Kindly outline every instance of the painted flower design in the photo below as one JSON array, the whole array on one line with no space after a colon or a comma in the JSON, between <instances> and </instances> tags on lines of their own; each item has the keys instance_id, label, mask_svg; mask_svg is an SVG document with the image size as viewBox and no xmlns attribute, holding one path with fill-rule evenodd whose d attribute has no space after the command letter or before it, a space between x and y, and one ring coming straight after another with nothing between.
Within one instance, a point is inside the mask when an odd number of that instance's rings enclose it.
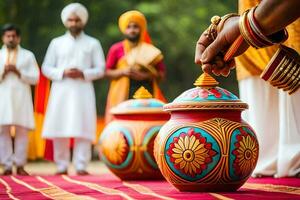
<instances>
[{"instance_id":1,"label":"painted flower design","mask_svg":"<svg viewBox=\"0 0 300 200\"><path fill-rule=\"evenodd\" d=\"M230 92L225 89L222 89L222 91L226 96L231 97L232 95Z\"/></svg>"},{"instance_id":2,"label":"painted flower design","mask_svg":"<svg viewBox=\"0 0 300 200\"><path fill-rule=\"evenodd\" d=\"M199 97L205 99L206 99L211 95L212 95L216 98L221 98L223 94L222 92L223 91L218 88L201 88L197 87L192 90L187 91L183 93L180 97L181 98L191 98L193 99ZM230 96L230 93L226 92L225 95Z\"/></svg>"},{"instance_id":3,"label":"painted flower design","mask_svg":"<svg viewBox=\"0 0 300 200\"><path fill-rule=\"evenodd\" d=\"M188 90L188 93L186 95L187 97L192 98L197 98L199 96L198 91L199 93L198 88L193 89L190 93Z\"/></svg>"},{"instance_id":4,"label":"painted flower design","mask_svg":"<svg viewBox=\"0 0 300 200\"><path fill-rule=\"evenodd\" d=\"M235 144L236 149L231 152L235 155L235 159L233 165L233 166L237 175L242 176L246 176L250 174L255 167L258 157L258 143L255 137L249 134L244 130L241 128L238 130L242 133L236 136L237 141Z\"/></svg>"},{"instance_id":5,"label":"painted flower design","mask_svg":"<svg viewBox=\"0 0 300 200\"><path fill-rule=\"evenodd\" d=\"M222 93L215 88L213 88L209 90L211 94L212 94L217 98L221 98L222 97Z\"/></svg>"},{"instance_id":6,"label":"painted flower design","mask_svg":"<svg viewBox=\"0 0 300 200\"><path fill-rule=\"evenodd\" d=\"M222 97L222 93L215 88L207 89L201 88L198 93L199 96L203 98L208 98L210 94L211 95L212 95L216 97L216 98L220 98Z\"/></svg>"},{"instance_id":7,"label":"painted flower design","mask_svg":"<svg viewBox=\"0 0 300 200\"><path fill-rule=\"evenodd\" d=\"M120 164L124 162L128 154L129 150L129 146L125 137L120 131L117 131L112 133L111 132L110 136L105 138L102 143L101 148L104 155L112 164L116 164L116 165Z\"/></svg>"},{"instance_id":8,"label":"painted flower design","mask_svg":"<svg viewBox=\"0 0 300 200\"><path fill-rule=\"evenodd\" d=\"M207 97L208 99L209 91L205 89L204 89L200 89L198 93L199 96L206 99Z\"/></svg>"},{"instance_id":9,"label":"painted flower design","mask_svg":"<svg viewBox=\"0 0 300 200\"><path fill-rule=\"evenodd\" d=\"M198 174L201 174L203 170L207 169L207 165L213 161L213 157L218 153L212 149L212 144L206 141L206 139L199 133L195 132L193 128L190 128L187 133L183 132L178 137L174 137L173 141L170 145L167 154L170 158L170 160L174 165L175 168L185 174L193 177Z\"/></svg>"}]
</instances>

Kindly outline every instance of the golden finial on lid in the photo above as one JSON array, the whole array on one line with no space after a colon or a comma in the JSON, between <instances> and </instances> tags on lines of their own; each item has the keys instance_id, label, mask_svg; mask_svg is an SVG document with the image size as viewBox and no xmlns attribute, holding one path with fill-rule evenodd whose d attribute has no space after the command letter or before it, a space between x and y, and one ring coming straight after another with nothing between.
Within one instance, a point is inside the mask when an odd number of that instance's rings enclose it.
<instances>
[{"instance_id":1,"label":"golden finial on lid","mask_svg":"<svg viewBox=\"0 0 300 200\"><path fill-rule=\"evenodd\" d=\"M214 87L218 85L220 83L218 82L211 76L207 73L202 73L204 74L201 74L199 78L194 82L194 85L198 87Z\"/></svg>"},{"instance_id":2,"label":"golden finial on lid","mask_svg":"<svg viewBox=\"0 0 300 200\"><path fill-rule=\"evenodd\" d=\"M152 96L150 92L145 88L142 86L134 93L133 98L136 99L143 99L152 98Z\"/></svg>"}]
</instances>

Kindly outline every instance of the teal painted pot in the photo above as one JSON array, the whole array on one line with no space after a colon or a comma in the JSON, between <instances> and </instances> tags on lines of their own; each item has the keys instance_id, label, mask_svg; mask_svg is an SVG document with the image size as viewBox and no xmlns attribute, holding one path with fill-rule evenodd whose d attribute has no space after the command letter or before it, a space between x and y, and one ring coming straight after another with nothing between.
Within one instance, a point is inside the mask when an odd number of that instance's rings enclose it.
<instances>
[{"instance_id":1,"label":"teal painted pot","mask_svg":"<svg viewBox=\"0 0 300 200\"><path fill-rule=\"evenodd\" d=\"M107 125L103 131L100 138L100 156L106 165L115 175L124 180L137 179L161 179L163 178L159 170L153 155L154 141L161 127L171 116L167 113L162 111L164 103L147 95L141 97L136 97L136 99L131 99L121 103L112 109L111 112L114 116L114 120Z\"/></svg>"},{"instance_id":2,"label":"teal painted pot","mask_svg":"<svg viewBox=\"0 0 300 200\"><path fill-rule=\"evenodd\" d=\"M169 112L171 116L170 120L162 127L155 141L154 154L159 167L164 177L173 185L178 189L182 191L199 191L203 192L216 191L234 191L243 185L250 176L256 165L259 150L258 143L254 130L241 117L241 112L249 106L241 101L230 92L217 86L217 82L207 74L203 74L195 83L196 87L184 92L171 103L164 105L164 110Z\"/></svg>"}]
</instances>

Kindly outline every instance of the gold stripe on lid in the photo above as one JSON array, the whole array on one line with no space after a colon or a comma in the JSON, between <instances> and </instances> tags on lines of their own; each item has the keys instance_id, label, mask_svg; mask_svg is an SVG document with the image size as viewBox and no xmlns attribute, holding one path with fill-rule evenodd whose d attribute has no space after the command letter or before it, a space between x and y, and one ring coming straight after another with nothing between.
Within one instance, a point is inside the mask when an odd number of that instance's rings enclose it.
<instances>
[{"instance_id":1,"label":"gold stripe on lid","mask_svg":"<svg viewBox=\"0 0 300 200\"><path fill-rule=\"evenodd\" d=\"M207 73L202 73L204 74L201 74L199 78L194 82L194 85L198 87L214 87L220 84L219 83L219 82L215 80L212 76Z\"/></svg>"},{"instance_id":2,"label":"gold stripe on lid","mask_svg":"<svg viewBox=\"0 0 300 200\"><path fill-rule=\"evenodd\" d=\"M145 87L142 86L134 93L133 98L136 99L144 99L153 98L151 94Z\"/></svg>"}]
</instances>

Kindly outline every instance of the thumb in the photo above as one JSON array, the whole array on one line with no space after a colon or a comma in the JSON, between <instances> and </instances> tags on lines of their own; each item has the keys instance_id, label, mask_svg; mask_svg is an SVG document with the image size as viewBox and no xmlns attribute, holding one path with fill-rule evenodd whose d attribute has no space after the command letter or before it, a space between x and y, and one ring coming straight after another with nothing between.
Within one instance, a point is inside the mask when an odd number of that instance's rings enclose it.
<instances>
[{"instance_id":1,"label":"thumb","mask_svg":"<svg viewBox=\"0 0 300 200\"><path fill-rule=\"evenodd\" d=\"M211 62L218 53L224 48L226 44L225 45L225 40L221 37L217 37L205 50L202 55L201 60L202 63L207 63Z\"/></svg>"}]
</instances>

